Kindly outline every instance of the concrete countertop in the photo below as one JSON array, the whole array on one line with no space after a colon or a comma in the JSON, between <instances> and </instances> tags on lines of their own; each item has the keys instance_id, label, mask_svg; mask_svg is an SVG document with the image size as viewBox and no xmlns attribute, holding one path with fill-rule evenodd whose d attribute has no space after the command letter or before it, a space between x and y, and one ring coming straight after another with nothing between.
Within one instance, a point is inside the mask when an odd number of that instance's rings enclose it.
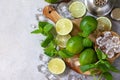
<instances>
[{"instance_id":1,"label":"concrete countertop","mask_svg":"<svg viewBox=\"0 0 120 80\"><path fill-rule=\"evenodd\" d=\"M37 22L35 18L35 14L38 14L37 9L41 7L43 7L47 4L43 1L45 0L1 0L0 3L0 80L45 80L45 79L44 75L39 72L38 71L37 67L40 63L39 60L39 56L42 50L42 48L40 47L38 38L41 38L36 35L32 36L30 32L34 29L30 27L32 23L33 24L37 24Z\"/></svg>"}]
</instances>

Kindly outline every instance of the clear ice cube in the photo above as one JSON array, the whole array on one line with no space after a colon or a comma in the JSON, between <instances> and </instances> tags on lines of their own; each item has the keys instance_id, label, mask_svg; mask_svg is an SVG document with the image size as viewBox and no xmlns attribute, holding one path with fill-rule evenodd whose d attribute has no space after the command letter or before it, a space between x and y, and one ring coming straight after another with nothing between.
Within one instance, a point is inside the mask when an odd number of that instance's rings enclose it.
<instances>
[{"instance_id":1,"label":"clear ice cube","mask_svg":"<svg viewBox=\"0 0 120 80\"><path fill-rule=\"evenodd\" d=\"M47 21L47 18L42 14L36 14L35 17L36 15L36 20L39 21Z\"/></svg>"},{"instance_id":2,"label":"clear ice cube","mask_svg":"<svg viewBox=\"0 0 120 80\"><path fill-rule=\"evenodd\" d=\"M77 77L74 75L70 74L68 77L68 80L77 80Z\"/></svg>"},{"instance_id":3,"label":"clear ice cube","mask_svg":"<svg viewBox=\"0 0 120 80\"><path fill-rule=\"evenodd\" d=\"M43 14L43 8L39 8L37 10L41 13L39 14Z\"/></svg>"},{"instance_id":4,"label":"clear ice cube","mask_svg":"<svg viewBox=\"0 0 120 80\"><path fill-rule=\"evenodd\" d=\"M47 74L49 72L47 66L43 65L39 65L38 67L38 71L44 74Z\"/></svg>"},{"instance_id":5,"label":"clear ice cube","mask_svg":"<svg viewBox=\"0 0 120 80\"><path fill-rule=\"evenodd\" d=\"M72 18L71 14L68 9L68 4L63 2L61 3L57 6L57 10L60 15L66 18L71 18L72 20L73 16Z\"/></svg>"},{"instance_id":6,"label":"clear ice cube","mask_svg":"<svg viewBox=\"0 0 120 80\"><path fill-rule=\"evenodd\" d=\"M50 59L51 58L43 53L45 52L41 53L39 57L40 61L40 62L45 63L49 63L48 62ZM45 65L46 65L47 64L45 64Z\"/></svg>"},{"instance_id":7,"label":"clear ice cube","mask_svg":"<svg viewBox=\"0 0 120 80\"><path fill-rule=\"evenodd\" d=\"M52 74L47 74L46 77L48 80L60 80L59 77Z\"/></svg>"}]
</instances>

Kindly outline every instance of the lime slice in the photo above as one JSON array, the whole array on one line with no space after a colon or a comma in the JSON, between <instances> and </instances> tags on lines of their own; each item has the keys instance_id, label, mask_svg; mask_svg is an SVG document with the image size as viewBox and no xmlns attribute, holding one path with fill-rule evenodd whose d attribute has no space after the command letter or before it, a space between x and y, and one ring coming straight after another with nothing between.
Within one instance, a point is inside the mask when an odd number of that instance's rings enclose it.
<instances>
[{"instance_id":1,"label":"lime slice","mask_svg":"<svg viewBox=\"0 0 120 80\"><path fill-rule=\"evenodd\" d=\"M85 6L82 2L78 1L74 1L76 2L71 3L69 7L69 11L70 11L72 16L76 18L83 17L81 16L85 15L86 11L86 7Z\"/></svg>"},{"instance_id":2,"label":"lime slice","mask_svg":"<svg viewBox=\"0 0 120 80\"><path fill-rule=\"evenodd\" d=\"M66 18L61 18L63 19L59 19L56 24L56 30L59 35L65 35L69 34L72 30L73 29L73 25L71 21L70 20Z\"/></svg>"},{"instance_id":3,"label":"lime slice","mask_svg":"<svg viewBox=\"0 0 120 80\"><path fill-rule=\"evenodd\" d=\"M97 17L98 25L97 30L102 31L107 31L111 30L112 24L110 20L106 17L99 17L98 19Z\"/></svg>"},{"instance_id":4,"label":"lime slice","mask_svg":"<svg viewBox=\"0 0 120 80\"><path fill-rule=\"evenodd\" d=\"M54 58L50 60L48 64L48 68L51 73L56 74L60 74L64 72L66 67L64 61L62 59L58 58Z\"/></svg>"},{"instance_id":5,"label":"lime slice","mask_svg":"<svg viewBox=\"0 0 120 80\"><path fill-rule=\"evenodd\" d=\"M68 34L69 35L57 35L56 37L57 45L62 48L65 48L66 46L67 41L72 37Z\"/></svg>"}]
</instances>

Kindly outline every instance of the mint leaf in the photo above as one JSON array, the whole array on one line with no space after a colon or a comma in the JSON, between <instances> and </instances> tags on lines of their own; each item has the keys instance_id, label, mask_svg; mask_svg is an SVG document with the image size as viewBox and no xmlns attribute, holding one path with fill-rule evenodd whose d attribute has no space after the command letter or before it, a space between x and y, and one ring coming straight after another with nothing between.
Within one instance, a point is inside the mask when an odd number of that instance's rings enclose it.
<instances>
[{"instance_id":1,"label":"mint leaf","mask_svg":"<svg viewBox=\"0 0 120 80\"><path fill-rule=\"evenodd\" d=\"M46 24L43 29L43 30L45 34L49 34L50 31L53 27L53 25L49 23L50 24Z\"/></svg>"},{"instance_id":2,"label":"mint leaf","mask_svg":"<svg viewBox=\"0 0 120 80\"><path fill-rule=\"evenodd\" d=\"M110 70L114 72L120 72L120 70L118 70L115 66L111 65Z\"/></svg>"},{"instance_id":3,"label":"mint leaf","mask_svg":"<svg viewBox=\"0 0 120 80\"><path fill-rule=\"evenodd\" d=\"M33 31L30 33L39 34L40 33L44 35L47 34L48 34L48 32L52 29L53 25L47 22L39 22L38 25L39 29Z\"/></svg>"},{"instance_id":4,"label":"mint leaf","mask_svg":"<svg viewBox=\"0 0 120 80\"><path fill-rule=\"evenodd\" d=\"M48 45L51 41L52 39L53 41L54 36L51 34L50 33L47 37L41 44L42 47L47 47Z\"/></svg>"},{"instance_id":5,"label":"mint leaf","mask_svg":"<svg viewBox=\"0 0 120 80\"><path fill-rule=\"evenodd\" d=\"M59 50L58 53L61 58L68 58L73 57L73 54L69 52L65 49L61 49L63 50Z\"/></svg>"},{"instance_id":6,"label":"mint leaf","mask_svg":"<svg viewBox=\"0 0 120 80\"><path fill-rule=\"evenodd\" d=\"M62 58L69 58L69 57L63 50L59 50L61 51L58 51L58 55Z\"/></svg>"},{"instance_id":7,"label":"mint leaf","mask_svg":"<svg viewBox=\"0 0 120 80\"><path fill-rule=\"evenodd\" d=\"M115 67L109 62L107 61L103 61L103 62L109 70L113 71L114 72L120 72L120 70L119 70Z\"/></svg>"},{"instance_id":8,"label":"mint leaf","mask_svg":"<svg viewBox=\"0 0 120 80\"><path fill-rule=\"evenodd\" d=\"M45 25L50 24L47 22L39 22L38 25L39 28L44 28Z\"/></svg>"},{"instance_id":9,"label":"mint leaf","mask_svg":"<svg viewBox=\"0 0 120 80\"><path fill-rule=\"evenodd\" d=\"M113 78L111 74L112 73L106 72L102 74L104 75L102 76L104 76L106 80L113 80Z\"/></svg>"},{"instance_id":10,"label":"mint leaf","mask_svg":"<svg viewBox=\"0 0 120 80\"><path fill-rule=\"evenodd\" d=\"M42 33L42 29L38 29L31 32L32 33L37 34Z\"/></svg>"},{"instance_id":11,"label":"mint leaf","mask_svg":"<svg viewBox=\"0 0 120 80\"><path fill-rule=\"evenodd\" d=\"M96 68L96 65L94 64L90 64L86 65L80 66L80 70L83 72L87 71L91 69Z\"/></svg>"},{"instance_id":12,"label":"mint leaf","mask_svg":"<svg viewBox=\"0 0 120 80\"><path fill-rule=\"evenodd\" d=\"M44 49L46 55L52 57L56 56L57 52L57 51L58 50L54 49L48 47Z\"/></svg>"},{"instance_id":13,"label":"mint leaf","mask_svg":"<svg viewBox=\"0 0 120 80\"><path fill-rule=\"evenodd\" d=\"M104 59L108 58L106 57L108 56L99 49L96 49L96 52L99 60Z\"/></svg>"},{"instance_id":14,"label":"mint leaf","mask_svg":"<svg viewBox=\"0 0 120 80\"><path fill-rule=\"evenodd\" d=\"M100 62L97 66L97 68L101 70L103 72L108 72L109 71L108 67L104 64Z\"/></svg>"},{"instance_id":15,"label":"mint leaf","mask_svg":"<svg viewBox=\"0 0 120 80\"><path fill-rule=\"evenodd\" d=\"M55 3L59 0L45 0L46 2L51 3Z\"/></svg>"},{"instance_id":16,"label":"mint leaf","mask_svg":"<svg viewBox=\"0 0 120 80\"><path fill-rule=\"evenodd\" d=\"M43 34L43 28L41 26L40 28L33 31L30 33L39 34L39 33Z\"/></svg>"},{"instance_id":17,"label":"mint leaf","mask_svg":"<svg viewBox=\"0 0 120 80\"><path fill-rule=\"evenodd\" d=\"M54 41L51 41L48 46L44 49L46 55L47 55L51 57L55 56L57 54L56 45Z\"/></svg>"}]
</instances>

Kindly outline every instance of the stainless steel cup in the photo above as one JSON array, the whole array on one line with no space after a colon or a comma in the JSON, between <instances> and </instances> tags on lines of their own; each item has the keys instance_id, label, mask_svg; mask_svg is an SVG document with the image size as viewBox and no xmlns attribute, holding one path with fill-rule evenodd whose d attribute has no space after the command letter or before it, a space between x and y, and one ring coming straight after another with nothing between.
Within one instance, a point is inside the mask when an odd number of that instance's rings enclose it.
<instances>
[{"instance_id":1,"label":"stainless steel cup","mask_svg":"<svg viewBox=\"0 0 120 80\"><path fill-rule=\"evenodd\" d=\"M108 14L108 12L109 14L112 9L114 5L116 0L83 0L85 5L86 5L88 12L89 12L94 15L97 16L104 16Z\"/></svg>"}]
</instances>

